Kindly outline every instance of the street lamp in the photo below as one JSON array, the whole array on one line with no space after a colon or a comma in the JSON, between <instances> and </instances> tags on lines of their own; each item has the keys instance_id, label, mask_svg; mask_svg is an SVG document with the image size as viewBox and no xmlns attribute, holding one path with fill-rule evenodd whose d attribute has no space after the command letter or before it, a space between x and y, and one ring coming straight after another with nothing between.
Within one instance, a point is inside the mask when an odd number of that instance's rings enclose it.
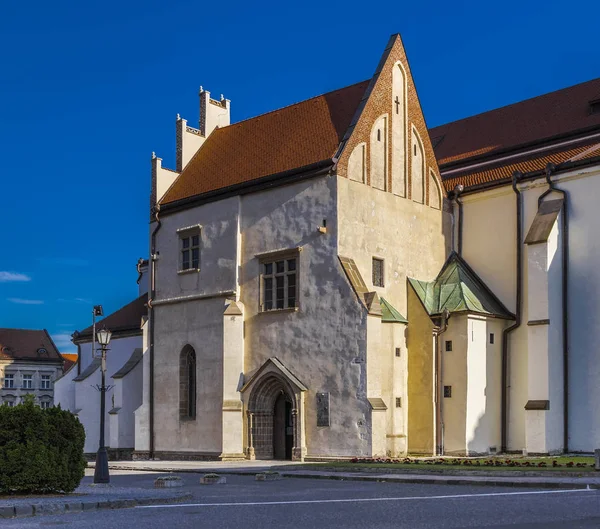
<instances>
[{"instance_id":1,"label":"street lamp","mask_svg":"<svg viewBox=\"0 0 600 529\"><path fill-rule=\"evenodd\" d=\"M97 340L101 348L101 380L100 393L101 397L100 414L100 434L99 447L97 451L94 478L94 483L99 484L105 484L110 482L107 451L106 451L104 435L105 431L105 402L106 386L105 382L106 370L106 351L111 338L111 330L103 329L97 332Z\"/></svg>"}]
</instances>

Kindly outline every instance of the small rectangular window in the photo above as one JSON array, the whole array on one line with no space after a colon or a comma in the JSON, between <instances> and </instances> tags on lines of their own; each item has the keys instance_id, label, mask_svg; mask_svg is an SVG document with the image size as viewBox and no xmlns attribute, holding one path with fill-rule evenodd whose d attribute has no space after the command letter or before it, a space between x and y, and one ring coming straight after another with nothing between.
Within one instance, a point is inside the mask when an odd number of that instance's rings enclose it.
<instances>
[{"instance_id":1,"label":"small rectangular window","mask_svg":"<svg viewBox=\"0 0 600 529\"><path fill-rule=\"evenodd\" d=\"M452 396L452 386L447 385L449 386L444 386L444 398L451 398Z\"/></svg>"},{"instance_id":2,"label":"small rectangular window","mask_svg":"<svg viewBox=\"0 0 600 529\"><path fill-rule=\"evenodd\" d=\"M50 389L51 379L50 375L42 375L41 378L41 389L48 390Z\"/></svg>"},{"instance_id":3,"label":"small rectangular window","mask_svg":"<svg viewBox=\"0 0 600 529\"><path fill-rule=\"evenodd\" d=\"M33 385L33 375L24 374L22 380L23 382L22 389L32 389Z\"/></svg>"},{"instance_id":4,"label":"small rectangular window","mask_svg":"<svg viewBox=\"0 0 600 529\"><path fill-rule=\"evenodd\" d=\"M4 379L4 388L14 388L14 374L5 374Z\"/></svg>"},{"instance_id":5,"label":"small rectangular window","mask_svg":"<svg viewBox=\"0 0 600 529\"><path fill-rule=\"evenodd\" d=\"M446 342L445 340L445 351L450 352L452 351L452 342L451 340L447 340Z\"/></svg>"},{"instance_id":6,"label":"small rectangular window","mask_svg":"<svg viewBox=\"0 0 600 529\"><path fill-rule=\"evenodd\" d=\"M264 262L261 264L262 272L261 279L262 283L261 302L262 311L268 311L289 308L294 308L297 306L298 294L297 257L280 259L269 262Z\"/></svg>"},{"instance_id":7,"label":"small rectangular window","mask_svg":"<svg viewBox=\"0 0 600 529\"><path fill-rule=\"evenodd\" d=\"M379 287L384 287L384 259L374 258L372 260L372 282L374 286Z\"/></svg>"},{"instance_id":8,"label":"small rectangular window","mask_svg":"<svg viewBox=\"0 0 600 529\"><path fill-rule=\"evenodd\" d=\"M6 400L5 402L4 400L4 404L8 406L9 407L13 407L14 405L14 401L12 400Z\"/></svg>"},{"instance_id":9,"label":"small rectangular window","mask_svg":"<svg viewBox=\"0 0 600 529\"><path fill-rule=\"evenodd\" d=\"M41 401L40 403L40 407L43 409L49 409L50 407L50 402L48 401Z\"/></svg>"},{"instance_id":10,"label":"small rectangular window","mask_svg":"<svg viewBox=\"0 0 600 529\"><path fill-rule=\"evenodd\" d=\"M401 402L401 397L397 397L396 400L396 406L397 408L401 408L402 407Z\"/></svg>"},{"instance_id":11,"label":"small rectangular window","mask_svg":"<svg viewBox=\"0 0 600 529\"><path fill-rule=\"evenodd\" d=\"M395 350L395 355L396 357L400 357L401 355L401 348L397 347Z\"/></svg>"},{"instance_id":12,"label":"small rectangular window","mask_svg":"<svg viewBox=\"0 0 600 529\"><path fill-rule=\"evenodd\" d=\"M200 234L197 229L194 231L187 230L180 234L180 271L193 270L199 270L200 248Z\"/></svg>"},{"instance_id":13,"label":"small rectangular window","mask_svg":"<svg viewBox=\"0 0 600 529\"><path fill-rule=\"evenodd\" d=\"M494 344L494 333L490 333L490 334L489 337L490 335L489 341L490 339L490 344Z\"/></svg>"}]
</instances>

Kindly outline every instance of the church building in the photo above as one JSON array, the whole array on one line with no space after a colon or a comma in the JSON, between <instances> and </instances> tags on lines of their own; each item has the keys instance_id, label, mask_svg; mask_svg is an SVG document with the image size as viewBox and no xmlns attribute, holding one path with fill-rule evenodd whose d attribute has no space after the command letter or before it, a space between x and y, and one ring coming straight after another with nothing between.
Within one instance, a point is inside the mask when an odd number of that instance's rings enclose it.
<instances>
[{"instance_id":1,"label":"church building","mask_svg":"<svg viewBox=\"0 0 600 529\"><path fill-rule=\"evenodd\" d=\"M371 79L244 121L231 123L231 102L201 88L199 129L176 116L176 169L163 168L160 157L152 156L148 321L142 348L143 395L135 416L135 457L170 459L279 459L310 460L410 454L483 454L511 451L542 453L591 450L600 444L600 417L593 408L600 395L600 353L593 340L600 321L599 271L600 249L594 230L600 219L594 199L600 187L600 79L436 128L428 131L400 35L393 35Z\"/></svg>"}]
</instances>

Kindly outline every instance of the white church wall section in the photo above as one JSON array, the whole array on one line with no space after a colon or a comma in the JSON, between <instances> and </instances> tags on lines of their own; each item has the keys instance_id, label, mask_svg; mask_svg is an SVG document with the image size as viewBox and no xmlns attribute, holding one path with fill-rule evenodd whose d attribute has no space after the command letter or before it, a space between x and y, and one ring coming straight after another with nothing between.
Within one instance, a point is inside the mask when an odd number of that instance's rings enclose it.
<instances>
[{"instance_id":1,"label":"white church wall section","mask_svg":"<svg viewBox=\"0 0 600 529\"><path fill-rule=\"evenodd\" d=\"M406 291L406 276L428 280L433 279L441 267L445 259L445 243L441 211L428 208L423 208L413 202L404 200L392 193L383 193L339 176L338 179L339 254L353 258L366 283L369 290L376 291L386 299L401 313L405 315L407 310ZM384 259L384 287L375 287L372 283L372 260L374 256Z\"/></svg>"},{"instance_id":2,"label":"white church wall section","mask_svg":"<svg viewBox=\"0 0 600 529\"><path fill-rule=\"evenodd\" d=\"M434 172L431 169L429 172L429 206L435 209L441 209L442 199L442 194L440 186Z\"/></svg>"},{"instance_id":3,"label":"white church wall section","mask_svg":"<svg viewBox=\"0 0 600 529\"><path fill-rule=\"evenodd\" d=\"M597 410L600 399L600 349L597 344L600 334L600 297L595 286L600 284L600 240L597 235L597 229L600 224L598 202L597 198L600 194L600 171L597 164L594 168L579 170L563 174L557 181L558 187L568 192L569 260L569 352L570 356L569 375L569 449L573 451L582 451L589 452L600 446L600 415ZM552 283L552 290L560 290L560 283ZM550 319L560 317L551 315Z\"/></svg>"},{"instance_id":4,"label":"white church wall section","mask_svg":"<svg viewBox=\"0 0 600 529\"><path fill-rule=\"evenodd\" d=\"M157 247L161 253L156 264L156 299L161 300L203 295L212 295L236 289L236 253L238 202L236 196L225 200L206 204L201 207L186 210L161 217L162 226L157 235ZM192 230L196 229L200 236L199 269L182 270L181 238L186 228Z\"/></svg>"},{"instance_id":5,"label":"white church wall section","mask_svg":"<svg viewBox=\"0 0 600 529\"><path fill-rule=\"evenodd\" d=\"M406 112L407 107L406 98L406 76L400 61L394 65L392 77L392 186L392 190L394 194L402 197L406 196Z\"/></svg>"},{"instance_id":6,"label":"white church wall section","mask_svg":"<svg viewBox=\"0 0 600 529\"><path fill-rule=\"evenodd\" d=\"M366 143L363 142L357 145L354 149L349 158L347 171L349 179L363 183L365 182L366 170Z\"/></svg>"},{"instance_id":7,"label":"white church wall section","mask_svg":"<svg viewBox=\"0 0 600 529\"><path fill-rule=\"evenodd\" d=\"M411 138L412 136L411 154L412 158L411 162L412 194L412 201L423 204L425 201L425 160L422 142L415 127L413 125Z\"/></svg>"},{"instance_id":8,"label":"white church wall section","mask_svg":"<svg viewBox=\"0 0 600 529\"><path fill-rule=\"evenodd\" d=\"M341 178L315 178L260 193L243 196L243 216L241 229L243 238L242 276L244 280L241 293L245 309L245 371L246 381L270 356L275 356L308 387L303 397L307 457L370 454L370 407L367 400L366 375L366 314L349 285L338 258L337 183ZM298 310L259 312L259 280L260 268L258 255L280 249L298 248L299 287L300 297ZM330 393L330 426L317 427L316 392ZM315 227L322 225L323 219L327 219L327 234L320 234ZM342 179L358 188L370 190L359 183Z\"/></svg>"},{"instance_id":9,"label":"white church wall section","mask_svg":"<svg viewBox=\"0 0 600 529\"><path fill-rule=\"evenodd\" d=\"M388 150L388 114L378 117L372 128L370 138L370 176L371 186L377 189L383 190L387 190Z\"/></svg>"}]
</instances>

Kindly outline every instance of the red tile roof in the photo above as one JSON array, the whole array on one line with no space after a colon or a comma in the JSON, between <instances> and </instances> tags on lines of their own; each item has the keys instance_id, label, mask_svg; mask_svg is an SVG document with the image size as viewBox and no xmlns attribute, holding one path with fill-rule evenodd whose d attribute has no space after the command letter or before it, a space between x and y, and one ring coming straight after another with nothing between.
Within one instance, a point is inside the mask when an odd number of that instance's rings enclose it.
<instances>
[{"instance_id":1,"label":"red tile roof","mask_svg":"<svg viewBox=\"0 0 600 529\"><path fill-rule=\"evenodd\" d=\"M147 308L146 304L148 299L147 293L143 295L99 321L96 322L96 330L105 328L114 333L121 331L140 331L142 319L142 317L147 315ZM80 342L91 341L93 327L89 326L78 334L77 341Z\"/></svg>"},{"instance_id":2,"label":"red tile roof","mask_svg":"<svg viewBox=\"0 0 600 529\"><path fill-rule=\"evenodd\" d=\"M592 127L600 127L600 113L591 114L589 103L600 95L600 77L593 80L477 115L430 129L430 135L434 144L436 156L440 165L484 154L491 154L522 145Z\"/></svg>"},{"instance_id":3,"label":"red tile roof","mask_svg":"<svg viewBox=\"0 0 600 529\"><path fill-rule=\"evenodd\" d=\"M71 354L63 353L61 355L64 361L63 366L63 372L65 373L76 363L78 359L78 355L76 354Z\"/></svg>"},{"instance_id":4,"label":"red tile roof","mask_svg":"<svg viewBox=\"0 0 600 529\"><path fill-rule=\"evenodd\" d=\"M444 177L443 183L447 192L452 191L456 185L463 184L465 188L505 179L510 179L515 170L526 173L545 169L546 165L550 163L557 165L566 162L592 158L600 155L600 144L597 139L576 147L557 149L552 151L548 150L536 155L525 156L511 163L506 162L495 166L487 166L483 170L453 174Z\"/></svg>"},{"instance_id":5,"label":"red tile roof","mask_svg":"<svg viewBox=\"0 0 600 529\"><path fill-rule=\"evenodd\" d=\"M62 358L51 338L46 330L34 330L22 329L0 328L0 359L13 360L34 360L42 362L46 361L51 362L62 362Z\"/></svg>"},{"instance_id":6,"label":"red tile roof","mask_svg":"<svg viewBox=\"0 0 600 529\"><path fill-rule=\"evenodd\" d=\"M160 202L165 204L212 191L248 182L279 173L312 165L330 159L334 156L367 87L367 80L293 105L215 130L188 164Z\"/></svg>"}]
</instances>

